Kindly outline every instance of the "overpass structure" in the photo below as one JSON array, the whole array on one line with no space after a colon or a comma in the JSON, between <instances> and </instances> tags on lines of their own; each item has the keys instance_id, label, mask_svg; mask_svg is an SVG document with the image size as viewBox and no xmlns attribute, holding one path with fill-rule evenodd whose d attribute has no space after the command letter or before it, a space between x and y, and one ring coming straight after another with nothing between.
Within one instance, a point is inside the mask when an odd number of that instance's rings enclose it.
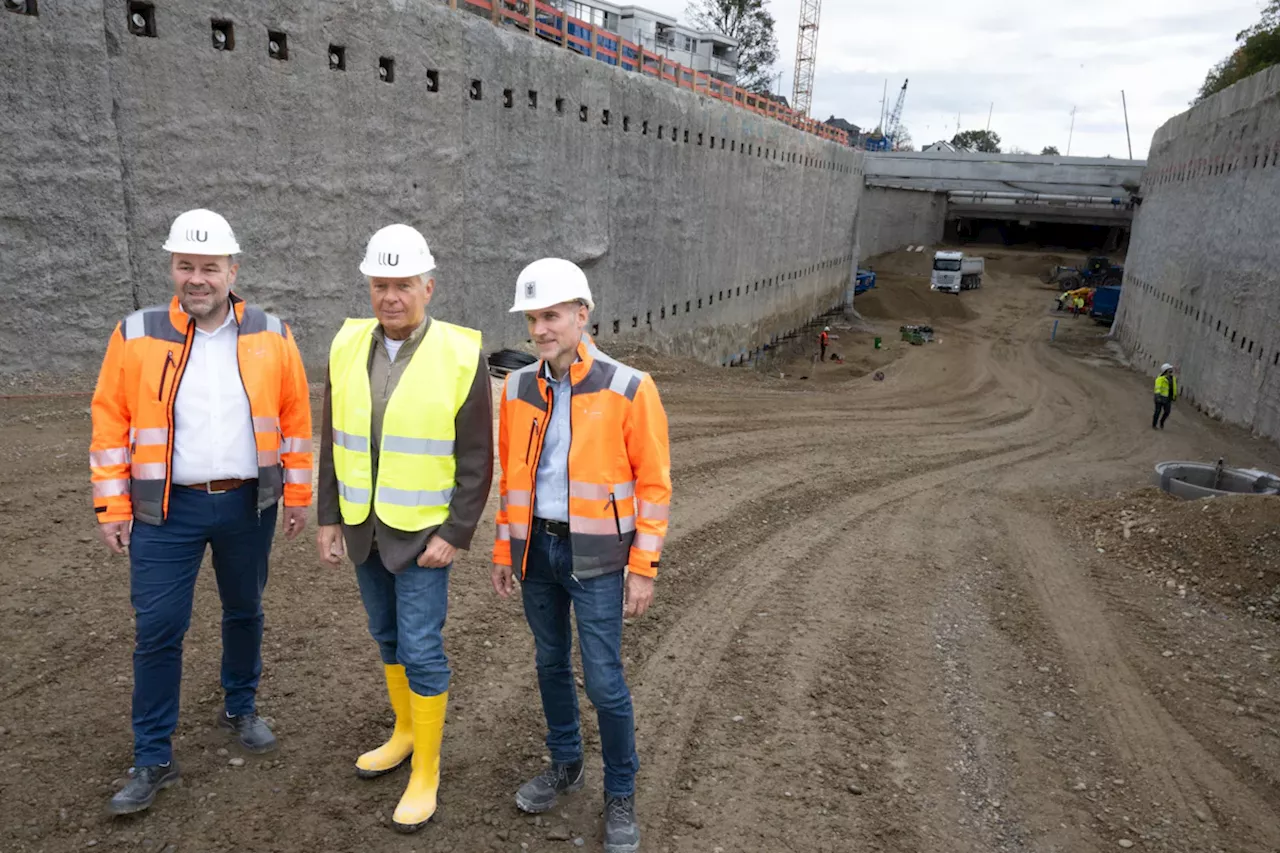
<instances>
[{"instance_id":1,"label":"overpass structure","mask_svg":"<svg viewBox=\"0 0 1280 853\"><path fill-rule=\"evenodd\" d=\"M876 188L947 194L946 222L961 225L968 221L987 221L1101 226L1115 229L1107 242L1118 245L1131 226L1145 161L1104 158L941 152L880 152L867 155L866 186Z\"/></svg>"}]
</instances>

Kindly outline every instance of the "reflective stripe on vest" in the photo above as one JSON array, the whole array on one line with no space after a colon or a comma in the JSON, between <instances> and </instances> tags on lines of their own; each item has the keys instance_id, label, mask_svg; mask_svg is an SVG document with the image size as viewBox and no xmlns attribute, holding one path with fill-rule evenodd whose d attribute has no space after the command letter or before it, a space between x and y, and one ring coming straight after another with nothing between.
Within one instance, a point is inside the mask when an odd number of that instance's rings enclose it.
<instances>
[{"instance_id":1,"label":"reflective stripe on vest","mask_svg":"<svg viewBox=\"0 0 1280 853\"><path fill-rule=\"evenodd\" d=\"M417 531L442 524L448 518L448 508L455 486L454 430L456 415L470 392L480 357L481 333L433 319L386 405L378 453L377 483L373 483L373 461L370 449L372 406L368 367L369 356L377 321L348 319L332 342L329 365L332 408L334 466L339 484L339 504L343 522L355 526L368 519L371 504L379 520L398 530Z\"/></svg>"}]
</instances>

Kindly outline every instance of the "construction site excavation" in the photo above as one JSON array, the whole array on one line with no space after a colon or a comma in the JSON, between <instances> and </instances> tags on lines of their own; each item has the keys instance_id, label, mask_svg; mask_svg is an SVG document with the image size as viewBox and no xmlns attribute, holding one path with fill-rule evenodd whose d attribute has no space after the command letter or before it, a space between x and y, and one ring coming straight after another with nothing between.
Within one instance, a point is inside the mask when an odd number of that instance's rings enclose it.
<instances>
[{"instance_id":1,"label":"construction site excavation","mask_svg":"<svg viewBox=\"0 0 1280 853\"><path fill-rule=\"evenodd\" d=\"M263 4L240 0L0 0L0 511L0 853L555 853L581 849L611 853L1275 853L1280 847L1280 52L1280 4L1182 18L1143 0L1113 9L1126 61L1062 54L1059 13L1021 7L1006 21L948 17L946 49L931 53L918 9L778 5L779 53L767 1L694 0L686 14L592 0L320 0ZM996 36L1036 46L1035 66L990 69L985 46ZM884 38L878 29L922 32L919 46Z\"/></svg>"}]
</instances>

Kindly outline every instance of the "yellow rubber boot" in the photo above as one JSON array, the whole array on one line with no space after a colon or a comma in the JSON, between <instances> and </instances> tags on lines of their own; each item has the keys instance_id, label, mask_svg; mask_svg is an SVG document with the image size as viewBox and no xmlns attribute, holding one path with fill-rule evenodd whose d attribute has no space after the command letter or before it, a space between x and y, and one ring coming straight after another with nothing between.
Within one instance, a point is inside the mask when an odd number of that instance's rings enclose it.
<instances>
[{"instance_id":1,"label":"yellow rubber boot","mask_svg":"<svg viewBox=\"0 0 1280 853\"><path fill-rule=\"evenodd\" d=\"M427 697L410 692L410 700L413 736L412 772L405 791L393 815L395 829L402 832L413 832L425 825L436 811L440 771L440 754L448 693Z\"/></svg>"},{"instance_id":2,"label":"yellow rubber boot","mask_svg":"<svg viewBox=\"0 0 1280 853\"><path fill-rule=\"evenodd\" d=\"M410 704L410 687L404 667L397 664L384 666L389 700L395 715L394 729L388 741L381 746L359 756L356 763L357 775L362 778L375 778L395 770L412 754L414 744Z\"/></svg>"}]
</instances>

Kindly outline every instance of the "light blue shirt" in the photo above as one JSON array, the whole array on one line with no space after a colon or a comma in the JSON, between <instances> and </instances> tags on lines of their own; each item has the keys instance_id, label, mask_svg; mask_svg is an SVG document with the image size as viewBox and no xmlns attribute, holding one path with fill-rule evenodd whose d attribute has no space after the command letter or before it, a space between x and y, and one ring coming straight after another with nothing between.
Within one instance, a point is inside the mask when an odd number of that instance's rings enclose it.
<instances>
[{"instance_id":1,"label":"light blue shirt","mask_svg":"<svg viewBox=\"0 0 1280 853\"><path fill-rule=\"evenodd\" d=\"M553 379L544 361L542 376L553 390L552 410L549 421L543 427L545 435L536 475L534 516L547 520L569 522L569 492L568 461L571 437L571 420L570 416L572 388L570 371L566 372L559 381Z\"/></svg>"}]
</instances>

